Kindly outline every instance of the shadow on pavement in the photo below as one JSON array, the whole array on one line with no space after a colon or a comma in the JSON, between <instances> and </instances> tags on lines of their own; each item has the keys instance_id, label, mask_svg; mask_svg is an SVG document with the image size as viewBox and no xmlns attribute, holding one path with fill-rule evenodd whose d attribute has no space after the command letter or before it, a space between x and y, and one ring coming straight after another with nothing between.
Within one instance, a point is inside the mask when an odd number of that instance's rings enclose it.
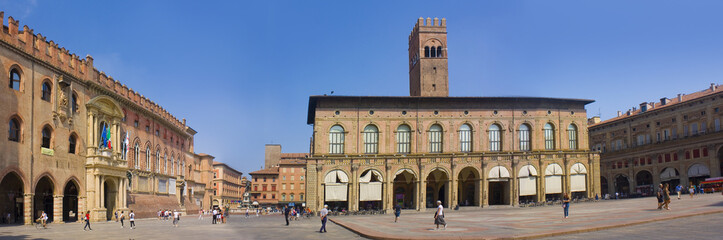
<instances>
[{"instance_id":1,"label":"shadow on pavement","mask_svg":"<svg viewBox=\"0 0 723 240\"><path fill-rule=\"evenodd\" d=\"M723 206L723 201L713 204L707 206Z\"/></svg>"},{"instance_id":2,"label":"shadow on pavement","mask_svg":"<svg viewBox=\"0 0 723 240\"><path fill-rule=\"evenodd\" d=\"M12 240L19 239L26 239L43 240L47 240L49 239L41 238L32 238L27 235L17 235L13 236L0 236L0 240L7 240L14 239Z\"/></svg>"}]
</instances>

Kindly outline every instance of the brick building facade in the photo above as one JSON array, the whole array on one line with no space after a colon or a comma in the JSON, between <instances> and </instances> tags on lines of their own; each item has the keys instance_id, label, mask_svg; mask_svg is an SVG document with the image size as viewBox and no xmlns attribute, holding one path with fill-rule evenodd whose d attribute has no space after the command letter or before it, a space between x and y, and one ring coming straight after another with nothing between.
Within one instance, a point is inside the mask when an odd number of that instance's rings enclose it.
<instances>
[{"instance_id":1,"label":"brick building facade","mask_svg":"<svg viewBox=\"0 0 723 240\"><path fill-rule=\"evenodd\" d=\"M214 162L213 166L214 168L213 172L214 176L213 182L213 206L239 208L243 199L243 195L245 192L245 182L242 176L242 173L223 163L219 162Z\"/></svg>"}]
</instances>

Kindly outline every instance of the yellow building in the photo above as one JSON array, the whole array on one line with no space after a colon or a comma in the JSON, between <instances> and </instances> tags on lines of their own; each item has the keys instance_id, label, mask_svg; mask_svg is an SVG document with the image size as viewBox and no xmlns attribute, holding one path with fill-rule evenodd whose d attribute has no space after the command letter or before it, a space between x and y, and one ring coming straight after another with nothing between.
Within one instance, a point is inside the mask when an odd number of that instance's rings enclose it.
<instances>
[{"instance_id":1,"label":"yellow building","mask_svg":"<svg viewBox=\"0 0 723 240\"><path fill-rule=\"evenodd\" d=\"M410 96L389 97L333 96L310 96L307 124L313 124L313 132L311 156L307 158L306 175L306 204L317 211L325 204L336 210L390 209L395 205L418 210L435 206L435 201L441 200L446 207L462 206L516 205L520 202L542 201L561 198L562 192L569 192L575 197L593 197L600 193L599 172L599 156L588 149L587 122L585 106L593 100L525 97L448 97L446 20L420 18L409 36Z\"/></svg>"}]
</instances>

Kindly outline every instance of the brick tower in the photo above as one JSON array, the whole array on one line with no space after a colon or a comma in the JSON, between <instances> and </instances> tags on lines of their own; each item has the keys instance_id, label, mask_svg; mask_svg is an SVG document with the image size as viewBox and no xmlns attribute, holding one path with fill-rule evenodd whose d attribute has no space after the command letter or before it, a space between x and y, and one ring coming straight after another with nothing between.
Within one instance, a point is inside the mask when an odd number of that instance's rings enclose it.
<instances>
[{"instance_id":1,"label":"brick tower","mask_svg":"<svg viewBox=\"0 0 723 240\"><path fill-rule=\"evenodd\" d=\"M412 31L409 37L409 64L410 96L437 97L446 97L449 95L448 90L448 75L447 42L446 19L430 18L425 19L419 18Z\"/></svg>"}]
</instances>

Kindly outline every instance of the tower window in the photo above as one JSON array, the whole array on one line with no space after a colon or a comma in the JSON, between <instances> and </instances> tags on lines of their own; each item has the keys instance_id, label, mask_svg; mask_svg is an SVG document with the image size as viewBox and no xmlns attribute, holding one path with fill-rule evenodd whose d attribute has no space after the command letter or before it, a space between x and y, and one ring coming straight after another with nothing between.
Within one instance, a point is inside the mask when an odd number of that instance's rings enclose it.
<instances>
[{"instance_id":1,"label":"tower window","mask_svg":"<svg viewBox=\"0 0 723 240\"><path fill-rule=\"evenodd\" d=\"M430 57L430 50L428 46L426 46L425 49L425 57Z\"/></svg>"},{"instance_id":2,"label":"tower window","mask_svg":"<svg viewBox=\"0 0 723 240\"><path fill-rule=\"evenodd\" d=\"M41 99L46 101L50 101L51 95L51 88L50 83L47 82L43 82L42 87L42 92Z\"/></svg>"},{"instance_id":3,"label":"tower window","mask_svg":"<svg viewBox=\"0 0 723 240\"><path fill-rule=\"evenodd\" d=\"M437 56L436 51L436 48L435 47L431 47L431 51L430 49L431 54L430 54L432 58L438 57Z\"/></svg>"},{"instance_id":4,"label":"tower window","mask_svg":"<svg viewBox=\"0 0 723 240\"><path fill-rule=\"evenodd\" d=\"M442 54L442 49L440 45L438 48L437 46L437 57L441 57L439 58L443 57Z\"/></svg>"},{"instance_id":5,"label":"tower window","mask_svg":"<svg viewBox=\"0 0 723 240\"><path fill-rule=\"evenodd\" d=\"M19 72L17 69L13 69L10 71L9 88L13 89L17 91L20 91L20 82L21 80Z\"/></svg>"}]
</instances>

